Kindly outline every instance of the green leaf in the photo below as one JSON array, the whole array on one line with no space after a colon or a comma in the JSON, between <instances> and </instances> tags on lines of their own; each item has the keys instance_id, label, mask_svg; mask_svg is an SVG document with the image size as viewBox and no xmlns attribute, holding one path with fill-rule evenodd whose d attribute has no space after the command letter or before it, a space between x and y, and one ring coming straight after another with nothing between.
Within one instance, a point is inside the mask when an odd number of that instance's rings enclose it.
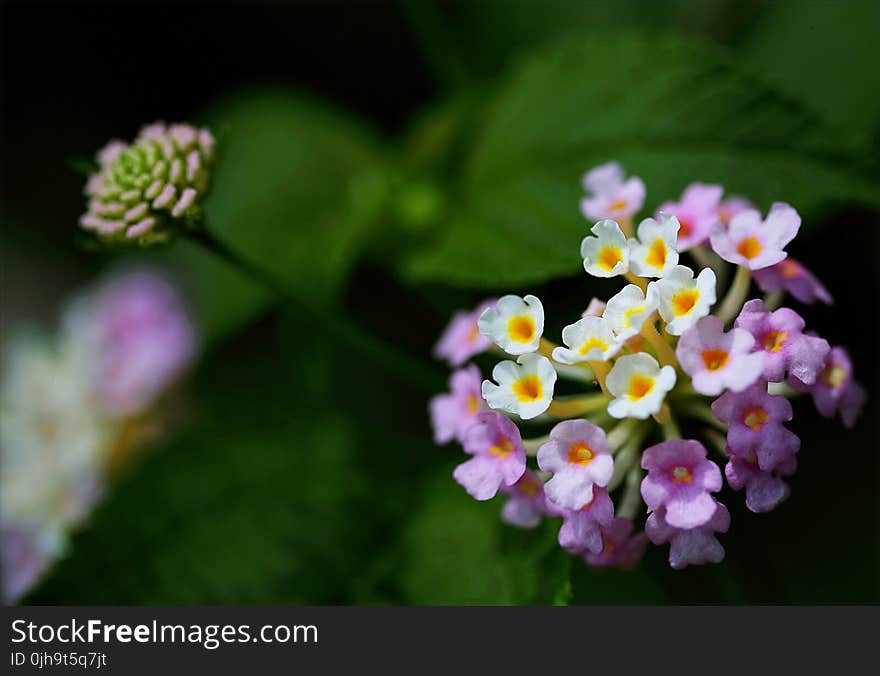
<instances>
[{"instance_id":1,"label":"green leaf","mask_svg":"<svg viewBox=\"0 0 880 676\"><path fill-rule=\"evenodd\" d=\"M580 177L588 168L613 159L644 179L648 190L645 216L664 200L677 197L686 185L697 180L722 183L730 193L744 194L764 208L777 199L790 202L808 218L835 201L849 201L874 206L880 204L876 168L861 166L865 151L858 143L827 127L816 115L728 63L717 50L676 40L627 37L612 39L577 39L530 61L514 75L502 91L472 157L447 227L403 263L411 279L490 288L539 283L557 275L576 274L580 269L579 244L590 226L579 213Z\"/></svg>"},{"instance_id":2,"label":"green leaf","mask_svg":"<svg viewBox=\"0 0 880 676\"><path fill-rule=\"evenodd\" d=\"M499 499L489 504L472 500L452 478L450 469L434 476L424 489L422 506L414 515L404 533L403 555L405 559L401 567L402 585L408 603L432 605L447 604L543 604L567 602L570 558L557 544L558 522L547 522L534 531L519 531L502 523L499 517Z\"/></svg>"}]
</instances>

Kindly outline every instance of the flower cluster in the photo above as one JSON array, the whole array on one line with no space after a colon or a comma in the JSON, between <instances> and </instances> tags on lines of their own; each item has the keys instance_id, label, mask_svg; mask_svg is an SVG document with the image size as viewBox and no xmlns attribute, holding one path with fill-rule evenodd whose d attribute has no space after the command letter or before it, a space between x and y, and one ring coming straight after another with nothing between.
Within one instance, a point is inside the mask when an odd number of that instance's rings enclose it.
<instances>
[{"instance_id":1,"label":"flower cluster","mask_svg":"<svg viewBox=\"0 0 880 676\"><path fill-rule=\"evenodd\" d=\"M196 351L195 331L177 292L162 278L146 271L119 274L71 303L64 314L60 333L53 338L22 334L8 346L0 396L0 469L0 555L3 601L10 604L27 591L64 552L70 533L82 523L102 494L108 477L136 448L155 434L162 420L156 409L157 401L190 366Z\"/></svg>"},{"instance_id":2,"label":"flower cluster","mask_svg":"<svg viewBox=\"0 0 880 676\"><path fill-rule=\"evenodd\" d=\"M209 131L184 124L166 124L158 122L143 128L132 144L113 140L96 154L99 170L89 177L84 191L89 199L88 210L80 219L80 226L109 242L149 244L166 240L176 224L191 224L197 220L200 202L208 189L214 156L214 140Z\"/></svg>"},{"instance_id":3,"label":"flower cluster","mask_svg":"<svg viewBox=\"0 0 880 676\"><path fill-rule=\"evenodd\" d=\"M594 299L580 317L562 329L560 346L544 337L544 307L536 295L508 296L486 301L472 313L458 313L435 350L456 369L450 380L451 393L433 398L430 408L437 443L457 440L472 458L455 469L454 478L475 500L490 500L500 491L508 497L502 512L503 521L529 529L545 518L562 517L558 544L593 567L634 567L648 543L669 544L669 563L674 568L723 560L724 550L717 536L730 528L730 512L716 497L724 483L744 494L746 507L755 513L771 510L789 494L786 479L796 470L800 440L786 425L793 417L790 398L809 392L822 416L840 414L846 427L854 424L866 395L854 380L848 353L806 330L804 320L792 309L777 306L786 292L801 302L831 302L831 295L807 269L787 256L786 247L799 231L800 217L792 206L776 202L764 216L743 197L724 198L722 186L695 183L633 229L632 216L644 206L645 186L639 178L626 178L620 165L612 163L591 170L582 181L588 194L581 203L581 212L594 223L580 248L585 272L598 278L624 277L625 286L605 302ZM508 355L485 380L469 358L488 350ZM516 419L548 427L549 434L524 439ZM572 381L580 393L561 395L557 391L563 380ZM745 302L753 282L768 296ZM704 440L681 438L684 423ZM718 288L732 275L727 262L737 267L719 302ZM643 532L635 532L638 512L647 513ZM709 456L708 446L721 459L723 468ZM585 382L599 389L582 393ZM694 267L681 263L685 251Z\"/></svg>"}]
</instances>

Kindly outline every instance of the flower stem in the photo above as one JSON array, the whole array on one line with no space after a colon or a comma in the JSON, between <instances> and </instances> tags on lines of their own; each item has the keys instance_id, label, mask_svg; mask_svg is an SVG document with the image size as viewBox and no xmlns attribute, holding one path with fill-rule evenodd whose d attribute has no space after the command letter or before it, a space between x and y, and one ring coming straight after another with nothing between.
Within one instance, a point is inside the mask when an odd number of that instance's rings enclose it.
<instances>
[{"instance_id":1,"label":"flower stem","mask_svg":"<svg viewBox=\"0 0 880 676\"><path fill-rule=\"evenodd\" d=\"M731 322L741 309L750 288L751 276L750 270L744 266L739 266L732 283L716 315L725 325Z\"/></svg>"},{"instance_id":2,"label":"flower stem","mask_svg":"<svg viewBox=\"0 0 880 676\"><path fill-rule=\"evenodd\" d=\"M778 308L781 304L785 296L785 292L781 291L774 292L765 294L764 299L764 303L768 311L772 311Z\"/></svg>"},{"instance_id":3,"label":"flower stem","mask_svg":"<svg viewBox=\"0 0 880 676\"><path fill-rule=\"evenodd\" d=\"M333 338L347 345L397 376L401 381L427 393L435 393L442 381L442 376L434 369L351 321L338 313L322 311L294 296L278 278L263 268L255 265L230 248L202 226L198 229L186 231L185 236L265 287L288 306L294 308L315 327L325 331Z\"/></svg>"},{"instance_id":4,"label":"flower stem","mask_svg":"<svg viewBox=\"0 0 880 676\"><path fill-rule=\"evenodd\" d=\"M628 272L623 275L627 281L639 287L644 294L646 292L647 288L648 281L644 278L636 275L631 272Z\"/></svg>"},{"instance_id":5,"label":"flower stem","mask_svg":"<svg viewBox=\"0 0 880 676\"><path fill-rule=\"evenodd\" d=\"M617 516L631 520L635 518L642 502L640 491L640 487L642 472L638 466L633 466L626 475L624 492L618 509Z\"/></svg>"},{"instance_id":6,"label":"flower stem","mask_svg":"<svg viewBox=\"0 0 880 676\"><path fill-rule=\"evenodd\" d=\"M557 398L552 401L546 413L555 418L568 418L579 417L604 408L607 404L607 400L604 394L599 393L565 398Z\"/></svg>"},{"instance_id":7,"label":"flower stem","mask_svg":"<svg viewBox=\"0 0 880 676\"><path fill-rule=\"evenodd\" d=\"M675 367L678 365L676 356L671 347L658 332L653 319L650 318L643 323L640 333L654 349L661 364Z\"/></svg>"},{"instance_id":8,"label":"flower stem","mask_svg":"<svg viewBox=\"0 0 880 676\"><path fill-rule=\"evenodd\" d=\"M537 455L538 448L550 440L550 435L544 435L544 436L527 439L523 439L522 442L526 452L526 455L533 457Z\"/></svg>"}]
</instances>

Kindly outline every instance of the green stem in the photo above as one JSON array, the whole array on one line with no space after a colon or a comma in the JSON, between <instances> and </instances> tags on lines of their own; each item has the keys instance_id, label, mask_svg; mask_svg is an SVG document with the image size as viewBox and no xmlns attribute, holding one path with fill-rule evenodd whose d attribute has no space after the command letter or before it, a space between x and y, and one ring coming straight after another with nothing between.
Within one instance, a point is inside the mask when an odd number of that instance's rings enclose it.
<instances>
[{"instance_id":1,"label":"green stem","mask_svg":"<svg viewBox=\"0 0 880 676\"><path fill-rule=\"evenodd\" d=\"M321 311L295 297L278 278L263 268L253 264L230 248L206 229L201 228L184 232L187 237L224 261L259 283L311 322L313 326L352 348L397 376L402 381L426 393L437 392L442 381L442 376L419 360L408 355L339 313Z\"/></svg>"},{"instance_id":2,"label":"green stem","mask_svg":"<svg viewBox=\"0 0 880 676\"><path fill-rule=\"evenodd\" d=\"M750 288L751 276L750 270L744 266L739 266L737 270L733 281L716 315L725 325L731 322L741 309Z\"/></svg>"}]
</instances>

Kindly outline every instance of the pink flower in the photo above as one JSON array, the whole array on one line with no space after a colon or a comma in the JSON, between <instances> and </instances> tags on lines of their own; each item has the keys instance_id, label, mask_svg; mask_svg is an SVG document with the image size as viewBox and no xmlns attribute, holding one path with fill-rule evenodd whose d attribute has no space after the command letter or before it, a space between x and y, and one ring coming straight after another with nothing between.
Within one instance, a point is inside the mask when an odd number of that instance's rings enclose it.
<instances>
[{"instance_id":1,"label":"pink flower","mask_svg":"<svg viewBox=\"0 0 880 676\"><path fill-rule=\"evenodd\" d=\"M721 202L718 209L718 219L726 228L732 219L740 213L749 209L754 209L754 205L745 198L737 196L732 196Z\"/></svg>"},{"instance_id":2,"label":"pink flower","mask_svg":"<svg viewBox=\"0 0 880 676\"><path fill-rule=\"evenodd\" d=\"M481 334L477 325L478 318L485 309L494 306L494 299L483 301L474 311L470 312L461 311L455 314L443 333L434 350L435 357L446 360L453 367L459 367L474 355L484 352L491 346L492 342L490 338Z\"/></svg>"},{"instance_id":3,"label":"pink flower","mask_svg":"<svg viewBox=\"0 0 880 676\"><path fill-rule=\"evenodd\" d=\"M599 426L582 419L559 422L550 433L550 440L538 449L537 461L541 470L554 474L544 487L548 499L558 506L567 509L579 509L593 500L593 487L606 487L612 476L614 465L607 443L605 433Z\"/></svg>"},{"instance_id":4,"label":"pink flower","mask_svg":"<svg viewBox=\"0 0 880 676\"><path fill-rule=\"evenodd\" d=\"M2 601L4 605L14 604L32 588L45 574L57 554L55 545L49 547L41 541L47 539L47 535L38 529L5 524L0 532L0 580L2 580Z\"/></svg>"},{"instance_id":5,"label":"pink flower","mask_svg":"<svg viewBox=\"0 0 880 676\"><path fill-rule=\"evenodd\" d=\"M799 262L788 256L786 259L772 266L754 271L754 279L760 289L766 293L786 291L803 304L812 304L817 300L827 304L833 304L832 296L816 277Z\"/></svg>"},{"instance_id":6,"label":"pink flower","mask_svg":"<svg viewBox=\"0 0 880 676\"><path fill-rule=\"evenodd\" d=\"M190 366L196 351L195 331L180 295L171 284L159 275L144 271L124 273L112 278L95 292L74 305L67 318L67 330L88 343L96 356L95 388L101 407L110 414L120 416L134 415L147 409L159 395L173 384Z\"/></svg>"},{"instance_id":7,"label":"pink flower","mask_svg":"<svg viewBox=\"0 0 880 676\"><path fill-rule=\"evenodd\" d=\"M698 441L674 439L652 446L644 451L641 461L641 468L648 470L648 475L641 482L641 494L649 510L665 509L665 518L673 527L687 529L704 525L712 518L717 504L710 494L721 489L722 483L721 472L716 464L706 459L706 449Z\"/></svg>"},{"instance_id":8,"label":"pink flower","mask_svg":"<svg viewBox=\"0 0 880 676\"><path fill-rule=\"evenodd\" d=\"M801 392L809 392L812 396L817 410L825 417L833 417L839 409L845 427L852 427L859 415L866 399L866 391L852 378L852 363L845 348L838 346L831 349L826 356L822 369L812 385L808 385L795 378L789 378L787 382L792 387Z\"/></svg>"},{"instance_id":9,"label":"pink flower","mask_svg":"<svg viewBox=\"0 0 880 676\"><path fill-rule=\"evenodd\" d=\"M712 229L710 237L711 246L720 257L729 262L755 270L772 266L786 258L784 248L797 234L801 222L800 215L790 206L783 203L775 203L771 208L766 219L762 221L760 214L757 210L750 209L737 214L726 229L722 223L717 223Z\"/></svg>"},{"instance_id":10,"label":"pink flower","mask_svg":"<svg viewBox=\"0 0 880 676\"><path fill-rule=\"evenodd\" d=\"M676 355L684 371L691 376L694 389L703 395L718 395L726 388L738 392L753 384L762 372L764 357L763 352L752 352L755 341L749 332L736 328L727 333L723 331L723 322L712 315L702 318L682 335L676 350Z\"/></svg>"},{"instance_id":11,"label":"pink flower","mask_svg":"<svg viewBox=\"0 0 880 676\"><path fill-rule=\"evenodd\" d=\"M679 202L668 202L660 206L657 212L659 218L659 212L667 212L676 216L680 224L676 245L677 251L684 251L706 241L709 237L711 229L720 220L719 211L720 200L724 189L718 185L709 185L697 182L688 186L683 193Z\"/></svg>"},{"instance_id":12,"label":"pink flower","mask_svg":"<svg viewBox=\"0 0 880 676\"><path fill-rule=\"evenodd\" d=\"M522 528L532 528L538 525L544 515L548 514L545 503L544 485L538 475L527 469L516 483L511 486L503 486L502 490L509 498L502 508L501 518L505 523Z\"/></svg>"},{"instance_id":13,"label":"pink flower","mask_svg":"<svg viewBox=\"0 0 880 676\"><path fill-rule=\"evenodd\" d=\"M735 322L735 327L748 331L755 339L757 349L765 355L762 374L763 379L773 382L782 382L786 372L806 384L814 383L817 375L821 370L830 349L829 344L823 339L801 333L806 323L796 312L787 308L781 308L773 312L768 312L762 300L756 299L747 302Z\"/></svg>"},{"instance_id":14,"label":"pink flower","mask_svg":"<svg viewBox=\"0 0 880 676\"><path fill-rule=\"evenodd\" d=\"M583 187L589 196L582 199L580 205L581 211L585 218L592 221L604 219L618 219L628 217L640 210L644 204L645 186L641 179L634 177L625 180L623 168L615 161L595 168L585 174L582 180Z\"/></svg>"},{"instance_id":15,"label":"pink flower","mask_svg":"<svg viewBox=\"0 0 880 676\"><path fill-rule=\"evenodd\" d=\"M604 568L615 567L630 571L641 559L644 554L648 540L645 532L632 536L633 523L630 519L622 518L615 518L609 526L600 528L603 544L602 552L596 553L587 550L584 555L585 562L593 568Z\"/></svg>"},{"instance_id":16,"label":"pink flower","mask_svg":"<svg viewBox=\"0 0 880 676\"><path fill-rule=\"evenodd\" d=\"M548 511L553 515L563 516L563 523L559 531L558 540L560 546L573 554L579 555L588 552L599 554L603 548L603 543L601 529L610 527L614 519L614 507L610 497L604 488L595 488L592 500L578 509L561 509L548 500L547 507Z\"/></svg>"},{"instance_id":17,"label":"pink flower","mask_svg":"<svg viewBox=\"0 0 880 676\"><path fill-rule=\"evenodd\" d=\"M659 545L667 542L671 544L669 558L670 566L675 569L680 569L690 565L699 565L707 563L719 563L725 556L724 548L715 536L715 532L727 532L730 525L730 516L726 506L713 500L714 504L711 518L701 526L689 529L676 528L668 522L668 511L664 508L653 512L646 521L645 532L652 543Z\"/></svg>"},{"instance_id":18,"label":"pink flower","mask_svg":"<svg viewBox=\"0 0 880 676\"><path fill-rule=\"evenodd\" d=\"M782 424L792 419L792 406L784 396L768 394L765 383L760 382L740 393L727 392L712 403L711 408L719 420L728 423L727 454L749 461L756 459L760 470L770 471L787 464L800 448L800 439Z\"/></svg>"},{"instance_id":19,"label":"pink flower","mask_svg":"<svg viewBox=\"0 0 880 676\"><path fill-rule=\"evenodd\" d=\"M450 393L436 396L431 399L429 404L431 420L434 431L434 441L439 444L444 444L454 439L463 442L464 434L476 421L479 412L485 408L481 393L482 376L476 365L472 364L466 368L453 372L449 380Z\"/></svg>"},{"instance_id":20,"label":"pink flower","mask_svg":"<svg viewBox=\"0 0 880 676\"><path fill-rule=\"evenodd\" d=\"M468 429L464 436L463 445L466 452L475 457L456 467L453 473L455 480L464 487L471 496L478 500L488 500L495 496L502 484L511 486L517 482L526 470L526 457L518 428L512 421L502 414L492 411L485 411L479 414L477 422Z\"/></svg>"},{"instance_id":21,"label":"pink flower","mask_svg":"<svg viewBox=\"0 0 880 676\"><path fill-rule=\"evenodd\" d=\"M745 488L746 496L746 505L749 510L757 513L770 511L789 494L788 484L780 477L793 474L798 466L796 456L791 454L772 471L765 471L760 468L754 455L748 458L732 457L725 468L725 475L731 488L738 491Z\"/></svg>"}]
</instances>

